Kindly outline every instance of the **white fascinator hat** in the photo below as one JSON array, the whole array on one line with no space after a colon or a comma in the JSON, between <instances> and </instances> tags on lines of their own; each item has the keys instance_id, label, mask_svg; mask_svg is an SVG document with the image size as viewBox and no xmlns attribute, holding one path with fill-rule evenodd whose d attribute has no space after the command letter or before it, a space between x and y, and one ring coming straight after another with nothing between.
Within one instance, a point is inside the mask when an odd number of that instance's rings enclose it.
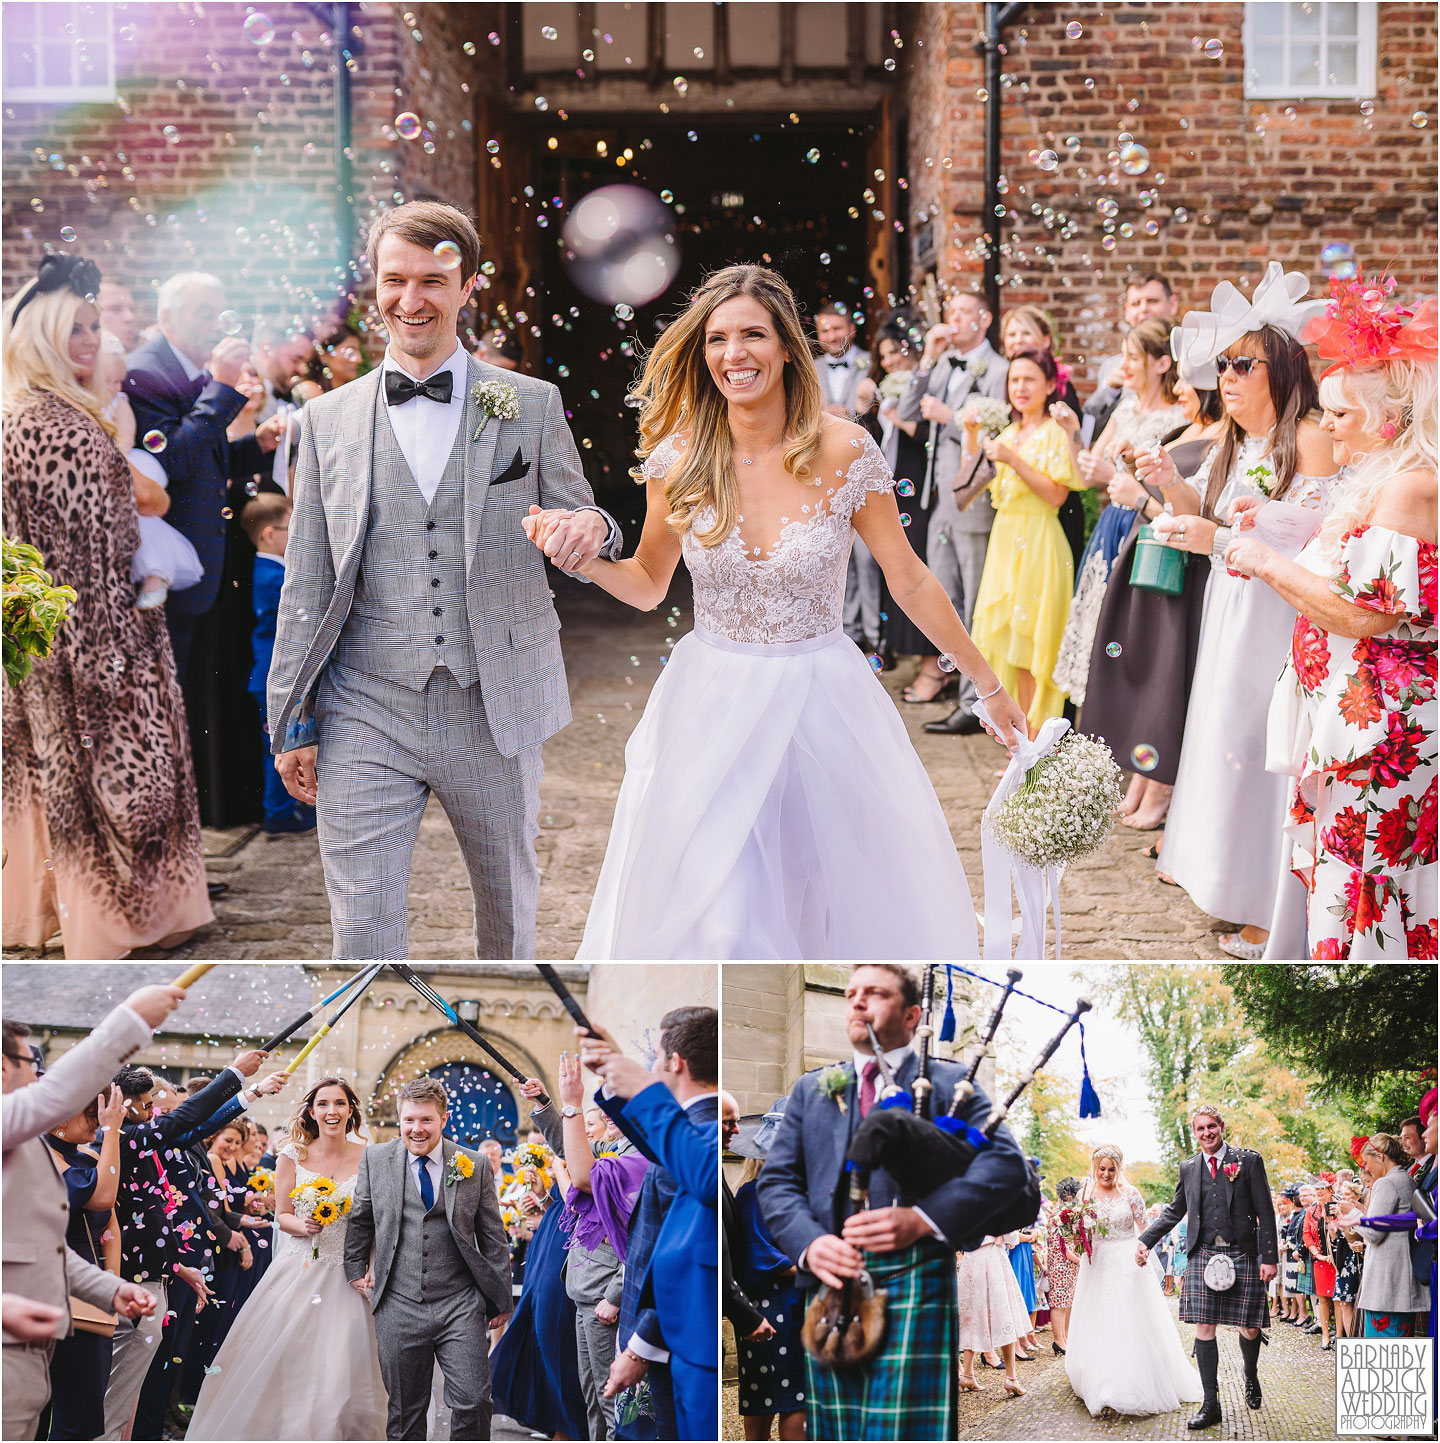
<instances>
[{"instance_id":1,"label":"white fascinator hat","mask_svg":"<svg viewBox=\"0 0 1440 1443\"><path fill-rule=\"evenodd\" d=\"M1213 362L1240 337L1269 325L1282 330L1299 342L1306 323L1325 314L1328 302L1324 299L1305 300L1310 281L1303 272L1285 272L1278 261L1269 262L1265 276L1249 297L1228 281L1221 282L1213 289L1208 310L1188 312L1171 337L1172 354L1183 377L1188 369L1195 375L1203 375L1209 366L1209 389L1216 385ZM1199 380L1190 379L1190 384L1200 387Z\"/></svg>"}]
</instances>

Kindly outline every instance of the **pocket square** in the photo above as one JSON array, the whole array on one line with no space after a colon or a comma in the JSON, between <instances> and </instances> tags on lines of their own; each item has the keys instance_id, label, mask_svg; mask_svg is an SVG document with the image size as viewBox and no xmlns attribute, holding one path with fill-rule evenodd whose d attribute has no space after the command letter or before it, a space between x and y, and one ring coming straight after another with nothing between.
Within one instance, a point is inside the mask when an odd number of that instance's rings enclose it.
<instances>
[{"instance_id":1,"label":"pocket square","mask_svg":"<svg viewBox=\"0 0 1440 1443\"><path fill-rule=\"evenodd\" d=\"M522 452L518 447L511 462L501 474L493 478L489 484L493 486L519 479L527 475L531 467L531 463L522 459Z\"/></svg>"}]
</instances>

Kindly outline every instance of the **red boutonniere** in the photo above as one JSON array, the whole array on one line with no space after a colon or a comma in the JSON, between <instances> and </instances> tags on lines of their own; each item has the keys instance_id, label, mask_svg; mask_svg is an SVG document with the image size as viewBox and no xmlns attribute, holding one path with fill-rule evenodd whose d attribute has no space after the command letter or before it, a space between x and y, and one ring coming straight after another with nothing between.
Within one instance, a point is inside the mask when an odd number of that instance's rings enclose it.
<instances>
[{"instance_id":1,"label":"red boutonniere","mask_svg":"<svg viewBox=\"0 0 1440 1443\"><path fill-rule=\"evenodd\" d=\"M1224 1165L1223 1170L1228 1179L1233 1182L1236 1178L1240 1170L1240 1164L1235 1162L1229 1162Z\"/></svg>"}]
</instances>

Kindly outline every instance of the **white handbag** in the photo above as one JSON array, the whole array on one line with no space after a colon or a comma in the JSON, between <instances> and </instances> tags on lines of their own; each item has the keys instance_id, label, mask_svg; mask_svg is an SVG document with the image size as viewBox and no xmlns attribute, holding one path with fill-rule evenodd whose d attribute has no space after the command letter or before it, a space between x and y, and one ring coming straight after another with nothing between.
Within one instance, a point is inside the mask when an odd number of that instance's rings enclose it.
<instances>
[{"instance_id":1,"label":"white handbag","mask_svg":"<svg viewBox=\"0 0 1440 1443\"><path fill-rule=\"evenodd\" d=\"M1236 1270L1232 1260L1226 1253L1215 1253L1207 1260L1203 1273L1203 1280L1206 1286L1213 1291L1220 1292L1226 1291L1234 1286L1236 1279Z\"/></svg>"}]
</instances>

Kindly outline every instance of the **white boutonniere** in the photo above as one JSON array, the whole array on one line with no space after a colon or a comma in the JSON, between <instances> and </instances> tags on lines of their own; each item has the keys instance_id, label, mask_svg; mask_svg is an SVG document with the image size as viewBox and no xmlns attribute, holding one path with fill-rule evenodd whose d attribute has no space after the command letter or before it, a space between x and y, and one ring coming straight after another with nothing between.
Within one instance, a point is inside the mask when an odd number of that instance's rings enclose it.
<instances>
[{"instance_id":1,"label":"white boutonniere","mask_svg":"<svg viewBox=\"0 0 1440 1443\"><path fill-rule=\"evenodd\" d=\"M820 1092L831 1100L835 1102L842 1114L846 1112L845 1094L849 1089L851 1081L850 1069L844 1064L833 1064L824 1068L820 1073L817 1081Z\"/></svg>"},{"instance_id":2,"label":"white boutonniere","mask_svg":"<svg viewBox=\"0 0 1440 1443\"><path fill-rule=\"evenodd\" d=\"M521 413L517 390L511 383L499 379L474 383L471 392L471 401L483 412L483 418L471 441L478 441L491 418L506 420L518 419Z\"/></svg>"},{"instance_id":3,"label":"white boutonniere","mask_svg":"<svg viewBox=\"0 0 1440 1443\"><path fill-rule=\"evenodd\" d=\"M1268 466L1262 462L1249 469L1245 474L1258 491L1268 498L1273 496L1275 480L1275 476Z\"/></svg>"},{"instance_id":4,"label":"white boutonniere","mask_svg":"<svg viewBox=\"0 0 1440 1443\"><path fill-rule=\"evenodd\" d=\"M975 358L969 365L968 368L969 373L978 380L984 377L988 370L988 362L983 355Z\"/></svg>"}]
</instances>

